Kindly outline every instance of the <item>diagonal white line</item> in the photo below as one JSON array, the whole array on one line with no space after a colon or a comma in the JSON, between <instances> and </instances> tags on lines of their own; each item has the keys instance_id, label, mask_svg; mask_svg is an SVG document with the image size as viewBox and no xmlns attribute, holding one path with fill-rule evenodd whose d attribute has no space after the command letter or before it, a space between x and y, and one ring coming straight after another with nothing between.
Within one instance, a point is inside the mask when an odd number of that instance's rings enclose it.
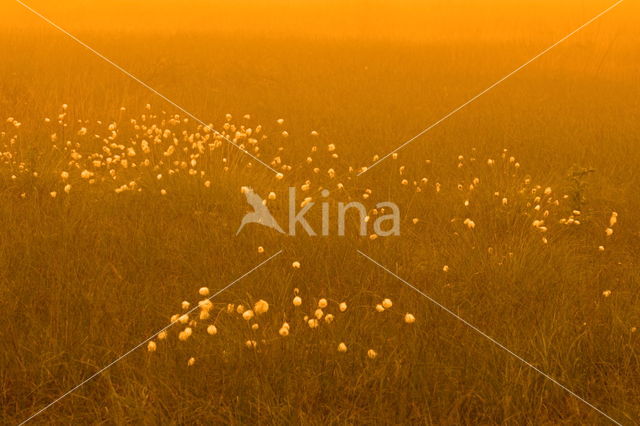
<instances>
[{"instance_id":1,"label":"diagonal white line","mask_svg":"<svg viewBox=\"0 0 640 426\"><path fill-rule=\"evenodd\" d=\"M459 106L454 109L438 120L399 146L359 172L357 177L368 171L393 154L399 151L449 118L482 96L539 58L563 42L604 15L624 1L620 0L615 3L586 22L556 42L539 53L529 60L498 80Z\"/></svg>"},{"instance_id":2,"label":"diagonal white line","mask_svg":"<svg viewBox=\"0 0 640 426\"><path fill-rule=\"evenodd\" d=\"M22 1L16 0L15 1L34 14L58 30L66 35L77 43L84 47L109 64L150 91L164 100L200 124L213 133L221 137L236 148L276 174L280 173L273 168L243 148L221 133L217 131L183 107L179 105L160 92L149 85L113 61L84 42L37 11Z\"/></svg>"},{"instance_id":3,"label":"diagonal white line","mask_svg":"<svg viewBox=\"0 0 640 426\"><path fill-rule=\"evenodd\" d=\"M622 424L611 417L600 409L593 405L558 381L523 358L481 330L458 315L454 312L405 280L391 271L387 268L358 249L358 253L406 285L455 318L512 356L547 379L560 387L571 395L599 413L615 424L622 426Z\"/></svg>"},{"instance_id":4,"label":"diagonal white line","mask_svg":"<svg viewBox=\"0 0 640 426\"><path fill-rule=\"evenodd\" d=\"M173 322L158 330L123 354L113 361L96 372L42 408L20 423L20 425L23 425L30 421L84 385L92 380L117 363L138 349L146 343L154 338L161 332L166 330L176 324L178 322ZM206 299L210 300L217 296L247 276L267 263L274 258L282 253L282 250L280 250L242 275L237 278L227 285ZM189 314L198 309L198 304L191 309L184 313Z\"/></svg>"}]
</instances>

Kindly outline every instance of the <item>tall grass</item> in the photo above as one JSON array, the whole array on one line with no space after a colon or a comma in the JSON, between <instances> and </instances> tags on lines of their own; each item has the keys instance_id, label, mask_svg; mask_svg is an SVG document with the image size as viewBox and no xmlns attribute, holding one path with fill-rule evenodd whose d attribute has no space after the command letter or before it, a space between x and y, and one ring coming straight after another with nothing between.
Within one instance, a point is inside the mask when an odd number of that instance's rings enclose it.
<instances>
[{"instance_id":1,"label":"tall grass","mask_svg":"<svg viewBox=\"0 0 640 426\"><path fill-rule=\"evenodd\" d=\"M175 112L109 67L59 37L10 34L1 39L6 55L0 69L0 144L4 153L0 167L0 357L0 418L11 424L26 418L166 324L184 300L197 305L199 288L220 289L281 248L284 253L216 298L211 320L197 321L193 336L183 343L176 336L185 325L177 323L151 353L143 347L39 416L41 423L369 423L478 424L607 423L606 419L356 253L360 249L620 422L634 424L640 414L638 387L638 268L637 79L631 66L638 61L632 41L611 45L603 40L589 49L570 43L383 164L358 178L356 172L463 101L542 44L406 43L265 39L153 38L87 35L85 39L220 131L227 122L255 130L260 123L267 138L259 141L261 159L291 166L281 181L224 142L197 157L197 166L187 164L197 150L189 139L206 133L193 122L167 123ZM277 193L269 208L285 224L287 185L299 186L309 179L313 198L321 186L332 190L330 202L360 200L372 209L377 201L394 200L402 209L401 237L356 238L354 222L347 237L287 237L253 226L234 236L246 206L240 187L251 186L260 194ZM144 154L140 142L153 139L139 125L169 129L179 141L171 158L164 155L173 139L162 138ZM251 306L260 298L269 302L269 311L249 322L227 311L227 304ZM336 320L312 329L302 318L312 317L323 296ZM125 168L119 160L107 166L105 158L136 149ZM374 307L389 297L394 306L379 313ZM619 214L611 236L605 235L613 211ZM215 319L219 334L210 337L204 328ZM105 143L111 123L117 123L117 137ZM291 325L288 337L277 333L285 320ZM57 122L63 102L69 105L61 124ZM416 316L415 324L403 322L407 311ZM295 293L304 300L300 307L292 304ZM339 342L347 344L347 353L337 352ZM309 218L317 228L318 208ZM326 147L335 143L338 159ZM83 179L84 168L95 174Z\"/></svg>"}]
</instances>

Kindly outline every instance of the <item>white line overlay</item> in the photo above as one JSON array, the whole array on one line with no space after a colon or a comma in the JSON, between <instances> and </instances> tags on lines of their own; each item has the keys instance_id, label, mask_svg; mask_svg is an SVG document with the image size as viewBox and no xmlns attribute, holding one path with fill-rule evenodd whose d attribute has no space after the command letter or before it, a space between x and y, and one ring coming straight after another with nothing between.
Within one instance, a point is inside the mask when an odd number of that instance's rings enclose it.
<instances>
[{"instance_id":1,"label":"white line overlay","mask_svg":"<svg viewBox=\"0 0 640 426\"><path fill-rule=\"evenodd\" d=\"M92 380L117 363L138 349L146 343L156 337L159 333L168 329L177 323L177 321L171 323L160 329L136 345L113 361L90 376L83 381L66 392L42 408L20 423L20 425L23 425L30 421L84 385ZM242 275L237 278L223 288L207 298L209 301L226 290L282 253L282 250L280 250ZM200 308L197 304L196 306L184 313L185 316Z\"/></svg>"},{"instance_id":2,"label":"white line overlay","mask_svg":"<svg viewBox=\"0 0 640 426\"><path fill-rule=\"evenodd\" d=\"M77 43L84 47L109 64L150 91L164 100L206 128L213 133L221 137L236 148L276 174L280 173L273 168L234 142L226 136L219 132L187 110L170 99L166 96L143 81L113 61L84 42L37 11L22 1L20 0L14 0L19 4L58 30L66 35Z\"/></svg>"},{"instance_id":3,"label":"white line overlay","mask_svg":"<svg viewBox=\"0 0 640 426\"><path fill-rule=\"evenodd\" d=\"M603 411L587 401L583 398L546 373L535 366L478 328L461 317L451 310L405 280L391 271L387 268L361 251L357 250L359 254L403 283L427 299L432 303L464 324L521 362L561 388L571 395L585 404L615 424L621 426L623 425L611 417Z\"/></svg>"},{"instance_id":4,"label":"white line overlay","mask_svg":"<svg viewBox=\"0 0 640 426\"><path fill-rule=\"evenodd\" d=\"M393 154L399 151L443 122L488 92L551 50L604 15L623 2L625 0L620 0L615 3L586 22L550 46L540 52L532 58L492 84L459 106L454 109L438 120L430 125L419 133L400 145L395 149L377 160L357 174L357 177L365 173Z\"/></svg>"}]
</instances>

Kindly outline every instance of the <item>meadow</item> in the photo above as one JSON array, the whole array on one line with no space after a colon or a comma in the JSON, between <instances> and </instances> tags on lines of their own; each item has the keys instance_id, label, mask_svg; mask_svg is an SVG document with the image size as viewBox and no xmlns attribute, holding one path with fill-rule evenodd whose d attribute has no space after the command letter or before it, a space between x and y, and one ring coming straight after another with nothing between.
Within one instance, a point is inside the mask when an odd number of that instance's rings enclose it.
<instances>
[{"instance_id":1,"label":"meadow","mask_svg":"<svg viewBox=\"0 0 640 426\"><path fill-rule=\"evenodd\" d=\"M360 25L350 25L360 9L352 5L296 21L297 8L286 9L277 32L263 22L279 15L267 6L251 14L232 15L215 28L204 28L194 10L175 11L175 22L158 12L136 28L133 14L117 21L104 9L95 25L80 10L75 20L35 2L79 37L224 135L214 133L32 15L21 28L7 17L0 38L0 312L0 423L17 425L143 341L138 349L30 421L36 424L584 424L640 424L640 305L638 255L640 248L640 137L640 35L632 20L638 8L624 4L413 143L358 177L366 167L603 9L607 2L572 2L546 17L529 2L497 12L471 2L463 21L474 25L446 27L464 2L456 2L451 16L442 2L424 29L418 16L388 15L366 12ZM393 201L401 208L401 234L391 237L358 236L356 216L348 216L347 236L282 235L254 224L235 234L248 207L241 188L249 186L262 195L273 215L286 224L288 186L297 187L299 197L318 201L321 189L330 189L329 203L361 201L373 222L376 202ZM610 419L561 388L357 252L366 254L608 415ZM276 175L227 142L227 137L281 173ZM307 216L317 230L320 212L317 207ZM335 32L322 25L340 14ZM28 13L16 5L5 17Z\"/></svg>"}]
</instances>

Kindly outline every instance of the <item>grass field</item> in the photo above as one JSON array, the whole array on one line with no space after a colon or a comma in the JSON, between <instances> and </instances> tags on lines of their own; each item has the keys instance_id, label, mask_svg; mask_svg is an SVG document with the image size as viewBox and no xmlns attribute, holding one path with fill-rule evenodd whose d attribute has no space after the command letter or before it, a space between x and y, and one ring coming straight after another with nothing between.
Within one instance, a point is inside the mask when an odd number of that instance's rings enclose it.
<instances>
[{"instance_id":1,"label":"grass field","mask_svg":"<svg viewBox=\"0 0 640 426\"><path fill-rule=\"evenodd\" d=\"M640 95L638 7L628 0L397 153L359 176L365 168L609 6L611 2L475 2L309 2L305 7L284 1L190 2L190 7L167 0L159 2L115 2L109 7L68 0L58 7L37 0L29 4L278 171L282 178L14 2L0 6L0 222L0 423L73 424L399 424L640 424L640 271L638 261L640 250ZM331 236L284 235L252 224L236 235L242 216L250 209L241 190L246 185L262 195L279 223L286 224L288 186L319 203L321 189L330 189ZM394 201L401 210L400 236L372 238L376 202ZM335 236L337 202L360 201L369 208L368 236L358 237L356 215L348 215L347 236ZM320 228L320 206L307 215L315 230ZM403 282L361 254L359 250L407 282ZM105 371L106 366L141 345Z\"/></svg>"}]
</instances>

